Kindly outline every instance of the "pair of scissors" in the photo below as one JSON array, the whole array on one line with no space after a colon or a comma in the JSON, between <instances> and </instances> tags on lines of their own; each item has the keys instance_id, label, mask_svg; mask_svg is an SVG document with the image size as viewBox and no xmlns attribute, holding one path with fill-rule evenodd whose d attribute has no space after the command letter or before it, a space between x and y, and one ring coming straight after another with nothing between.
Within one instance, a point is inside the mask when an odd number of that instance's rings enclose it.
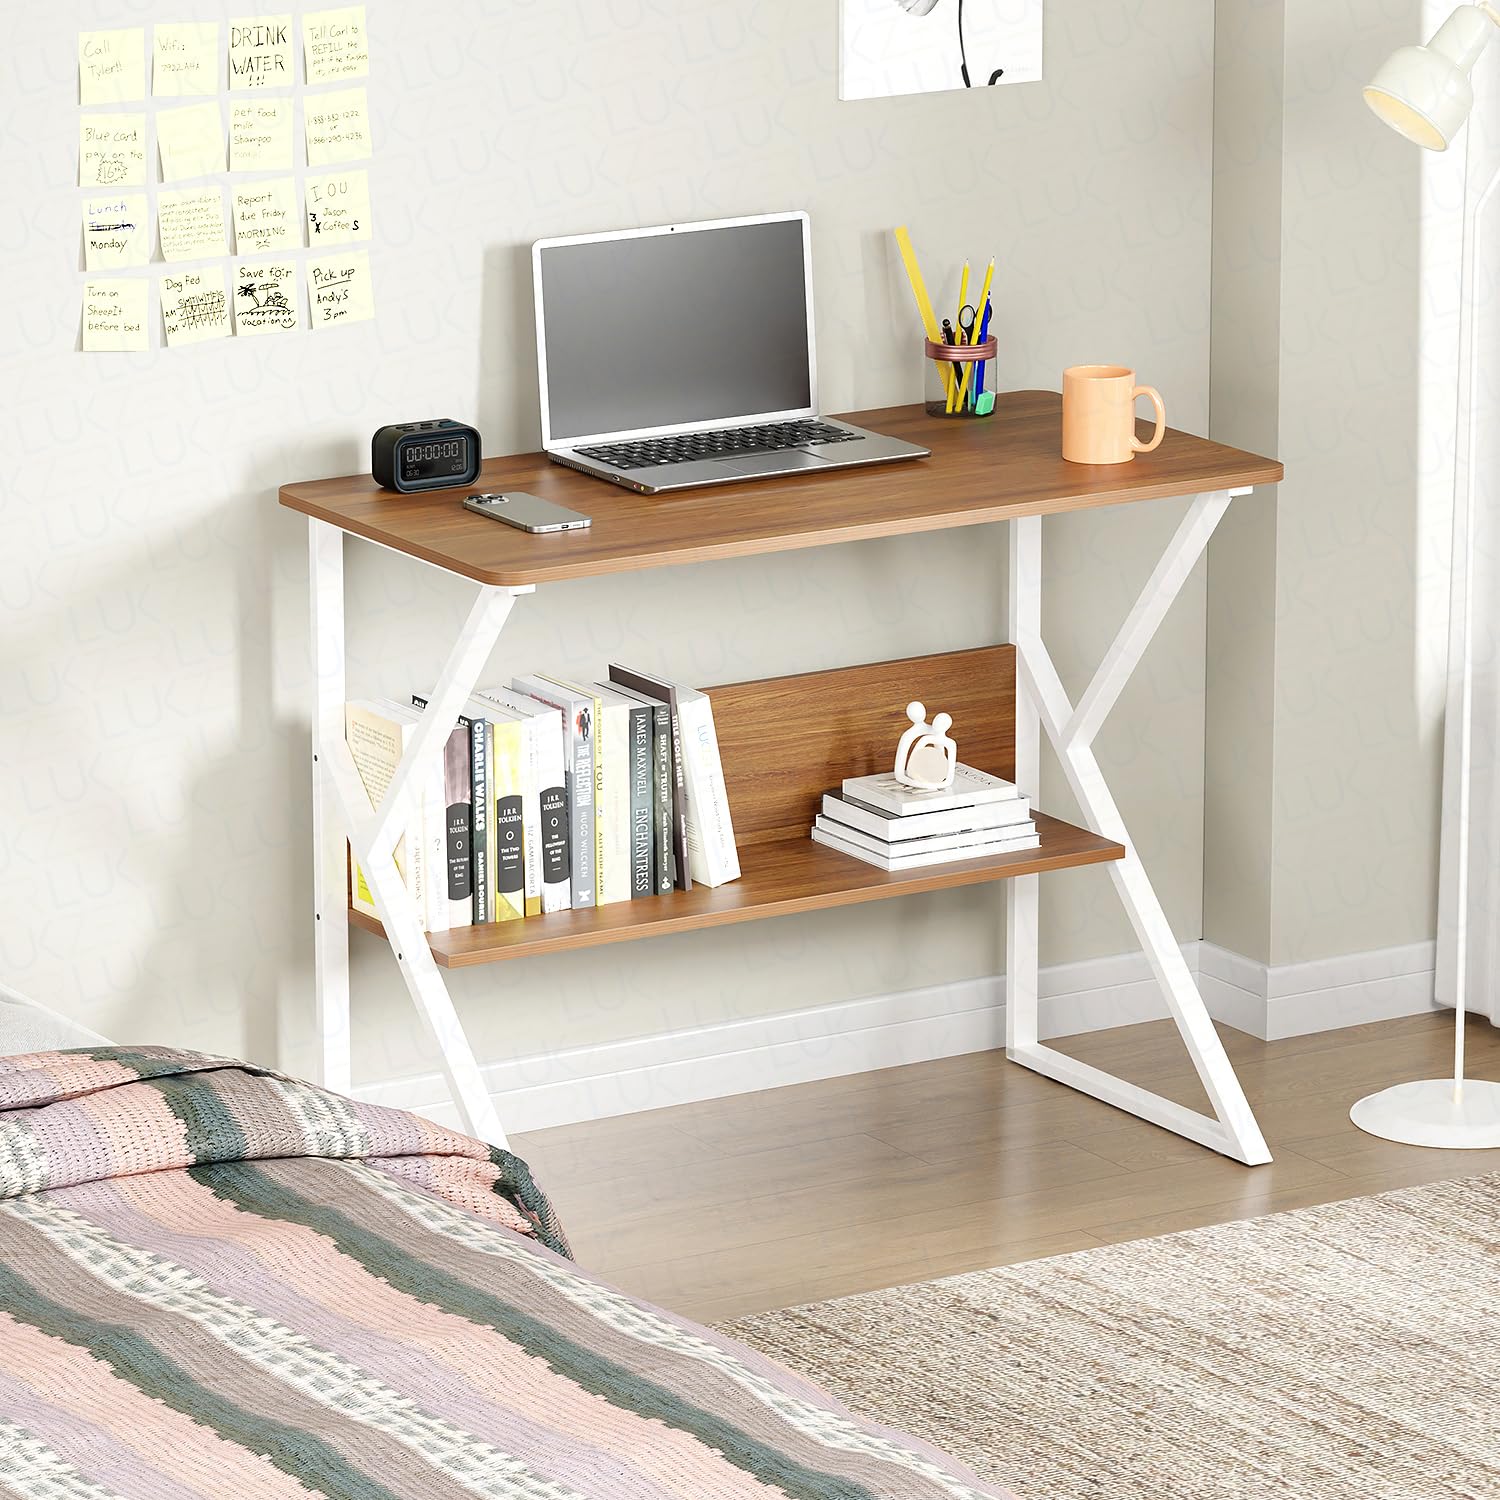
<instances>
[{"instance_id":1,"label":"pair of scissors","mask_svg":"<svg viewBox=\"0 0 1500 1500\"><path fill-rule=\"evenodd\" d=\"M959 320L959 328L962 335L962 343L972 345L975 341L975 329L979 315L977 310L970 304L966 304L960 309Z\"/></svg>"}]
</instances>

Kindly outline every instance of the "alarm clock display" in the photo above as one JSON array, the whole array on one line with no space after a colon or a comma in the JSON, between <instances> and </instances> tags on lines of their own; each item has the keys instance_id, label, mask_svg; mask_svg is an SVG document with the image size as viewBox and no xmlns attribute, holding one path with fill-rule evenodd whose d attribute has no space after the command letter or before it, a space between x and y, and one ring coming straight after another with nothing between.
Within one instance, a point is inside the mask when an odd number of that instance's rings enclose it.
<instances>
[{"instance_id":1,"label":"alarm clock display","mask_svg":"<svg viewBox=\"0 0 1500 1500\"><path fill-rule=\"evenodd\" d=\"M381 487L405 493L468 485L478 478L481 460L481 438L474 428L447 418L391 425L380 428L372 438L372 475Z\"/></svg>"}]
</instances>

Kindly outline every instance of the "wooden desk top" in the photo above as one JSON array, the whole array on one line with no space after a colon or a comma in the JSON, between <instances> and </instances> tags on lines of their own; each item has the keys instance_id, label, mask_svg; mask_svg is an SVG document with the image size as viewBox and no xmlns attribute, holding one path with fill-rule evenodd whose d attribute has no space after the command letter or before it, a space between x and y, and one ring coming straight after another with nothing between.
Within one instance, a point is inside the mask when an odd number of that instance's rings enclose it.
<instances>
[{"instance_id":1,"label":"wooden desk top","mask_svg":"<svg viewBox=\"0 0 1500 1500\"><path fill-rule=\"evenodd\" d=\"M379 489L369 474L282 486L280 504L484 584L506 587L972 525L1021 517L1274 483L1283 479L1282 464L1170 428L1159 450L1120 467L1070 465L1061 459L1061 396L1051 391L1002 393L993 419L962 421L928 416L920 405L849 414L848 421L932 448L931 458L833 473L801 475L650 496L639 495L550 462L541 452L489 459L476 486L408 496ZM529 491L593 517L588 530L534 536L470 513L459 502L471 489Z\"/></svg>"}]
</instances>

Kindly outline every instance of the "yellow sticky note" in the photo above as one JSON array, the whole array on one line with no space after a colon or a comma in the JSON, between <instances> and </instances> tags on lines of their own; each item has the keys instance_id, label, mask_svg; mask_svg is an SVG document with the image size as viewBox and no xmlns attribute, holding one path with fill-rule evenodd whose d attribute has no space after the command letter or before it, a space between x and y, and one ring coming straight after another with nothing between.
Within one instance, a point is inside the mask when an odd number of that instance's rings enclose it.
<instances>
[{"instance_id":1,"label":"yellow sticky note","mask_svg":"<svg viewBox=\"0 0 1500 1500\"><path fill-rule=\"evenodd\" d=\"M293 179L289 177L239 185L233 187L233 211L237 253L242 255L301 248L302 240Z\"/></svg>"},{"instance_id":2,"label":"yellow sticky note","mask_svg":"<svg viewBox=\"0 0 1500 1500\"><path fill-rule=\"evenodd\" d=\"M161 279L161 304L167 344L171 347L232 336L224 273L222 266L167 273Z\"/></svg>"},{"instance_id":3,"label":"yellow sticky note","mask_svg":"<svg viewBox=\"0 0 1500 1500\"><path fill-rule=\"evenodd\" d=\"M292 14L243 16L229 22L229 86L231 91L256 88L290 86L294 83Z\"/></svg>"},{"instance_id":4,"label":"yellow sticky note","mask_svg":"<svg viewBox=\"0 0 1500 1500\"><path fill-rule=\"evenodd\" d=\"M217 22L156 24L153 33L153 95L160 97L198 96L216 94L219 89L219 26Z\"/></svg>"},{"instance_id":5,"label":"yellow sticky note","mask_svg":"<svg viewBox=\"0 0 1500 1500\"><path fill-rule=\"evenodd\" d=\"M295 261L243 262L234 267L233 301L236 332L239 337L256 336L294 331L300 326Z\"/></svg>"},{"instance_id":6,"label":"yellow sticky note","mask_svg":"<svg viewBox=\"0 0 1500 1500\"><path fill-rule=\"evenodd\" d=\"M321 329L338 324L372 319L374 315L373 290L368 251L358 250L305 262L310 307L313 329Z\"/></svg>"},{"instance_id":7,"label":"yellow sticky note","mask_svg":"<svg viewBox=\"0 0 1500 1500\"><path fill-rule=\"evenodd\" d=\"M91 271L146 264L150 253L149 219L146 196L139 194L113 194L86 198L83 210L85 269Z\"/></svg>"},{"instance_id":8,"label":"yellow sticky note","mask_svg":"<svg viewBox=\"0 0 1500 1500\"><path fill-rule=\"evenodd\" d=\"M87 352L110 352L144 350L148 348L147 309L149 283L146 279L90 279L84 286L82 322L82 349Z\"/></svg>"},{"instance_id":9,"label":"yellow sticky note","mask_svg":"<svg viewBox=\"0 0 1500 1500\"><path fill-rule=\"evenodd\" d=\"M364 5L357 5L304 14L303 23L306 80L311 83L367 76L369 71L368 41Z\"/></svg>"},{"instance_id":10,"label":"yellow sticky note","mask_svg":"<svg viewBox=\"0 0 1500 1500\"><path fill-rule=\"evenodd\" d=\"M366 93L363 86L325 94L305 97L303 102L307 163L310 167L370 157L371 149Z\"/></svg>"},{"instance_id":11,"label":"yellow sticky note","mask_svg":"<svg viewBox=\"0 0 1500 1500\"><path fill-rule=\"evenodd\" d=\"M78 45L80 88L80 101L82 105L143 100L145 96L145 53L144 28L135 28L80 32Z\"/></svg>"},{"instance_id":12,"label":"yellow sticky note","mask_svg":"<svg viewBox=\"0 0 1500 1500\"><path fill-rule=\"evenodd\" d=\"M323 175L309 176L305 183L305 201L308 245L315 249L320 246L369 239L371 235L371 214L367 172L362 168Z\"/></svg>"},{"instance_id":13,"label":"yellow sticky note","mask_svg":"<svg viewBox=\"0 0 1500 1500\"><path fill-rule=\"evenodd\" d=\"M256 98L230 102L229 149L231 171L291 170L294 164L292 139L293 107L291 98Z\"/></svg>"},{"instance_id":14,"label":"yellow sticky note","mask_svg":"<svg viewBox=\"0 0 1500 1500\"><path fill-rule=\"evenodd\" d=\"M218 185L206 188L163 190L158 194L157 207L162 254L167 261L198 259L228 254L224 220L223 191Z\"/></svg>"},{"instance_id":15,"label":"yellow sticky note","mask_svg":"<svg viewBox=\"0 0 1500 1500\"><path fill-rule=\"evenodd\" d=\"M109 187L144 184L146 177L146 118L144 114L125 113L84 115L80 120L80 185L87 187Z\"/></svg>"},{"instance_id":16,"label":"yellow sticky note","mask_svg":"<svg viewBox=\"0 0 1500 1500\"><path fill-rule=\"evenodd\" d=\"M160 111L157 115L157 136L163 180L169 182L220 173L225 169L225 140L223 124L218 103L213 102Z\"/></svg>"}]
</instances>

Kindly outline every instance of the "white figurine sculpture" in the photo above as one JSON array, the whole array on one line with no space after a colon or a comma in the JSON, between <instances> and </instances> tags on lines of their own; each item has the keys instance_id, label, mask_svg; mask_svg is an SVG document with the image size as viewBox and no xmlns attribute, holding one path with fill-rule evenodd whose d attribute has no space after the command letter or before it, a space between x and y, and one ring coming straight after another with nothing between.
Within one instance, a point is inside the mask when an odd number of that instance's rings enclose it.
<instances>
[{"instance_id":1,"label":"white figurine sculpture","mask_svg":"<svg viewBox=\"0 0 1500 1500\"><path fill-rule=\"evenodd\" d=\"M930 724L926 723L926 707L918 700L907 705L907 714L912 724L902 735L897 748L894 767L895 778L904 785L919 790L940 790L950 787L954 782L957 763L957 743L946 734L952 725L951 715L938 713Z\"/></svg>"}]
</instances>

